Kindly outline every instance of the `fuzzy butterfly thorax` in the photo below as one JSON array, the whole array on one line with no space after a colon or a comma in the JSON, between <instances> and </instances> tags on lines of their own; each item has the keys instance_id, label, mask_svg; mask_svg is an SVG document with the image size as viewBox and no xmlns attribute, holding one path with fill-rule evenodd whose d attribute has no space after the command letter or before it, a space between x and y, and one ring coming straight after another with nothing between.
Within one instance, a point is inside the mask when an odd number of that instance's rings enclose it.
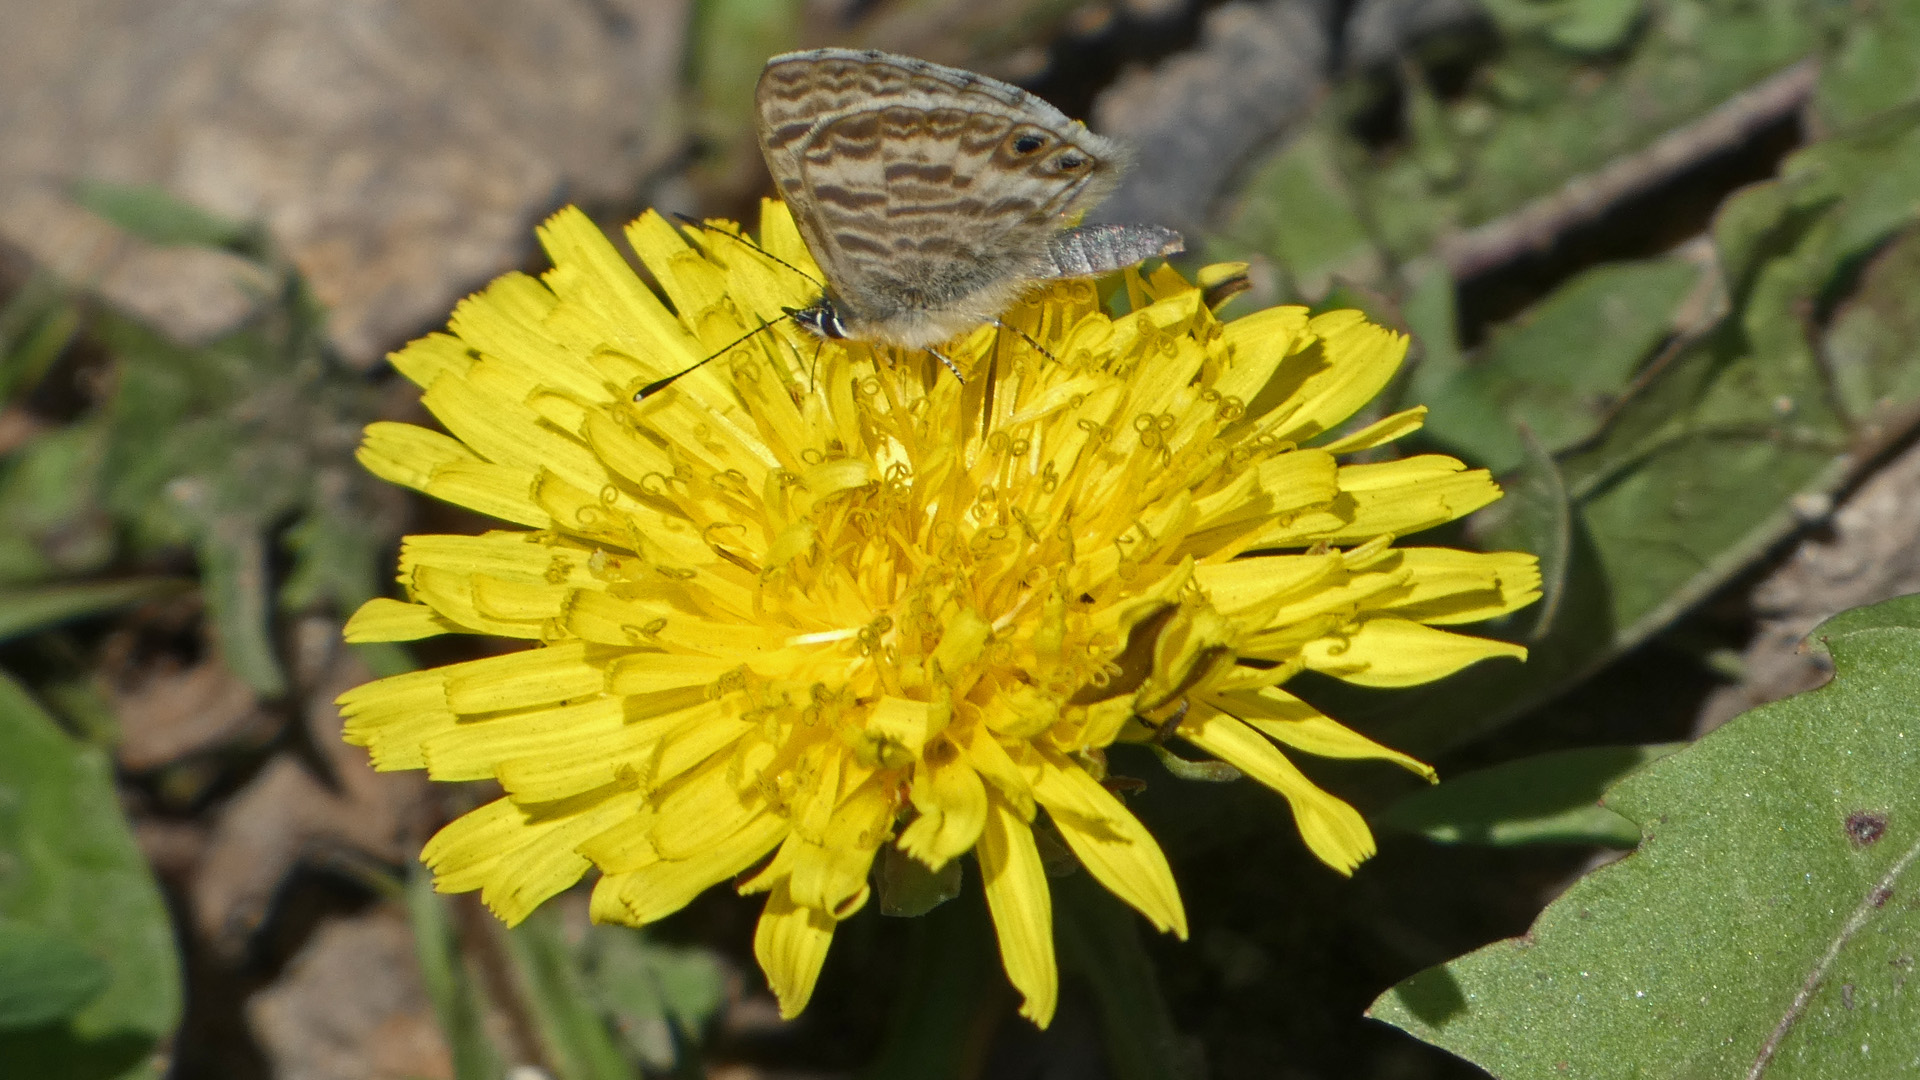
<instances>
[{"instance_id":1,"label":"fuzzy butterfly thorax","mask_svg":"<svg viewBox=\"0 0 1920 1080\"><path fill-rule=\"evenodd\" d=\"M998 317L1036 282L1096 275L1183 250L1179 233L1150 225L1103 225L1069 228L1068 224L1112 192L1127 162L1123 149L1017 87L961 70L874 51L825 49L775 56L763 72L756 95L761 146L780 195L793 208L798 229L826 278L825 296L793 317L816 334L914 348L929 348Z\"/></svg>"}]
</instances>

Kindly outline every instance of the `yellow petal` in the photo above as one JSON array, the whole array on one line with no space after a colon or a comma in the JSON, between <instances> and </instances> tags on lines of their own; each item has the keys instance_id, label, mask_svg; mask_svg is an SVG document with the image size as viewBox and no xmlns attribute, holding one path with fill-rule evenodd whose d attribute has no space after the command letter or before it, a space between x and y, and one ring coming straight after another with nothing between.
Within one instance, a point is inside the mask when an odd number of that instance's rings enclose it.
<instances>
[{"instance_id":1,"label":"yellow petal","mask_svg":"<svg viewBox=\"0 0 1920 1080\"><path fill-rule=\"evenodd\" d=\"M1011 983L1023 998L1020 1013L1044 1029L1050 1022L1057 1004L1058 982L1053 939L1051 901L1043 866L1029 826L1017 812L991 797L986 822L976 852L1004 966Z\"/></svg>"},{"instance_id":2,"label":"yellow petal","mask_svg":"<svg viewBox=\"0 0 1920 1080\"><path fill-rule=\"evenodd\" d=\"M356 455L361 464L384 480L423 491L436 469L444 465L456 463L476 464L483 460L462 443L444 434L415 425L388 421L380 421L368 425L364 431L362 444Z\"/></svg>"},{"instance_id":3,"label":"yellow petal","mask_svg":"<svg viewBox=\"0 0 1920 1080\"><path fill-rule=\"evenodd\" d=\"M1346 876L1376 850L1372 836L1362 816L1347 804L1316 787L1262 735L1236 719L1199 705L1181 722L1181 736L1287 798L1296 824L1310 850L1327 865Z\"/></svg>"},{"instance_id":4,"label":"yellow petal","mask_svg":"<svg viewBox=\"0 0 1920 1080\"><path fill-rule=\"evenodd\" d=\"M1380 419L1347 436L1318 445L1318 448L1332 454L1346 454L1374 448L1396 440L1422 428L1428 410L1427 406L1417 406Z\"/></svg>"},{"instance_id":5,"label":"yellow petal","mask_svg":"<svg viewBox=\"0 0 1920 1080\"><path fill-rule=\"evenodd\" d=\"M1136 817L1116 798L1078 766L1060 756L1049 753L1035 789L1036 798L1046 808L1065 840L1086 867L1105 887L1140 912L1162 932L1170 931L1183 940L1187 937L1187 922L1178 889L1161 848Z\"/></svg>"},{"instance_id":6,"label":"yellow petal","mask_svg":"<svg viewBox=\"0 0 1920 1080\"><path fill-rule=\"evenodd\" d=\"M747 820L741 827L686 859L661 859L626 872L608 874L595 887L591 913L599 922L617 921L638 927L675 913L708 887L726 880L753 865L782 840L788 829L785 820L776 814L762 813Z\"/></svg>"},{"instance_id":7,"label":"yellow petal","mask_svg":"<svg viewBox=\"0 0 1920 1080\"><path fill-rule=\"evenodd\" d=\"M1374 398L1394 376L1404 358L1410 338L1368 322L1359 311L1343 310L1318 315L1308 323L1307 332L1318 336L1327 366L1303 381L1284 413L1284 418L1268 430L1281 441L1298 443L1336 427Z\"/></svg>"},{"instance_id":8,"label":"yellow petal","mask_svg":"<svg viewBox=\"0 0 1920 1080\"><path fill-rule=\"evenodd\" d=\"M918 816L901 832L898 847L930 868L938 869L973 847L985 825L988 801L986 788L980 777L949 740L942 740L915 765L909 796Z\"/></svg>"},{"instance_id":9,"label":"yellow petal","mask_svg":"<svg viewBox=\"0 0 1920 1080\"><path fill-rule=\"evenodd\" d=\"M588 861L573 850L579 842L639 807L641 796L626 794L532 816L504 798L455 820L434 836L422 852L422 860L435 871L437 890L444 892L481 891L484 904L510 926L519 923L541 902L577 882L589 867Z\"/></svg>"},{"instance_id":10,"label":"yellow petal","mask_svg":"<svg viewBox=\"0 0 1920 1080\"><path fill-rule=\"evenodd\" d=\"M755 954L779 1003L781 1018L791 1019L799 1014L809 1001L834 932L835 920L819 910L794 903L783 883L771 891L756 930L754 942Z\"/></svg>"},{"instance_id":11,"label":"yellow petal","mask_svg":"<svg viewBox=\"0 0 1920 1080\"><path fill-rule=\"evenodd\" d=\"M1452 625L1479 621L1509 613L1539 599L1541 579L1536 556L1518 552L1477 553L1444 548L1396 548L1402 566L1409 572L1407 592L1383 608L1399 617L1434 625Z\"/></svg>"},{"instance_id":12,"label":"yellow petal","mask_svg":"<svg viewBox=\"0 0 1920 1080\"><path fill-rule=\"evenodd\" d=\"M541 242L556 266L543 278L559 299L579 304L597 315L610 330L632 336L628 342L609 342L632 349L635 356L645 359L667 353L650 366L651 377L667 374L696 359L683 328L653 293L647 289L598 226L580 210L570 206L554 214L540 230Z\"/></svg>"},{"instance_id":13,"label":"yellow petal","mask_svg":"<svg viewBox=\"0 0 1920 1080\"><path fill-rule=\"evenodd\" d=\"M600 692L605 686L605 672L586 663L586 646L577 642L532 649L476 661L447 676L447 703L456 713L477 714L541 706Z\"/></svg>"},{"instance_id":14,"label":"yellow petal","mask_svg":"<svg viewBox=\"0 0 1920 1080\"><path fill-rule=\"evenodd\" d=\"M1358 685L1378 687L1402 687L1433 681L1482 660L1497 657L1525 658L1527 651L1523 646L1498 640L1477 638L1434 629L1411 621L1387 617L1366 618L1352 633L1316 639L1301 649L1307 667Z\"/></svg>"},{"instance_id":15,"label":"yellow petal","mask_svg":"<svg viewBox=\"0 0 1920 1080\"><path fill-rule=\"evenodd\" d=\"M411 641L464 629L441 616L427 605L402 602L384 598L377 598L364 603L349 620L343 631L343 638L351 643Z\"/></svg>"},{"instance_id":16,"label":"yellow petal","mask_svg":"<svg viewBox=\"0 0 1920 1080\"><path fill-rule=\"evenodd\" d=\"M433 333L411 342L401 349L388 355L388 359L403 376L424 389L442 375L465 376L476 358L465 342L449 334Z\"/></svg>"},{"instance_id":17,"label":"yellow petal","mask_svg":"<svg viewBox=\"0 0 1920 1080\"><path fill-rule=\"evenodd\" d=\"M517 759L576 752L581 745L621 735L627 727L626 711L620 698L603 698L579 704L516 714L511 716L464 721L421 739L421 748L430 776L436 780L461 781L493 779L500 763Z\"/></svg>"},{"instance_id":18,"label":"yellow petal","mask_svg":"<svg viewBox=\"0 0 1920 1080\"><path fill-rule=\"evenodd\" d=\"M1264 689L1219 695L1214 702L1219 708L1264 734L1290 747L1322 757L1349 759L1376 759L1390 761L1435 783L1438 776L1431 767L1409 756L1381 745L1334 721L1298 698L1276 688Z\"/></svg>"},{"instance_id":19,"label":"yellow petal","mask_svg":"<svg viewBox=\"0 0 1920 1080\"><path fill-rule=\"evenodd\" d=\"M424 768L423 742L434 735L453 729L459 721L447 706L444 685L447 674L457 666L403 674L368 682L336 698L344 720L343 737L348 743L367 747L375 769L385 770Z\"/></svg>"}]
</instances>

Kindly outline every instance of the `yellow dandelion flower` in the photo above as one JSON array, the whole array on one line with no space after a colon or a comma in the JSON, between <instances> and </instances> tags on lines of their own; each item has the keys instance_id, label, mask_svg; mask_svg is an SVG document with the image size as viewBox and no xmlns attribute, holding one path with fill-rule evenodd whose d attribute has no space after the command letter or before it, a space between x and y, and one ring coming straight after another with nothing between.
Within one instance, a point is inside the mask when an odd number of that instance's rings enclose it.
<instances>
[{"instance_id":1,"label":"yellow dandelion flower","mask_svg":"<svg viewBox=\"0 0 1920 1080\"><path fill-rule=\"evenodd\" d=\"M1428 767L1346 729L1279 687L1304 668L1370 687L1417 684L1522 648L1440 628L1508 613L1538 596L1532 557L1392 545L1393 538L1457 518L1499 497L1489 475L1438 455L1347 465L1337 459L1414 431L1424 410L1407 410L1337 438L1330 434L1387 384L1407 341L1348 310L1318 316L1287 306L1222 323L1173 269L1124 276L1130 314L1109 315L1089 282L1052 283L1006 316L1021 334L985 327L950 347L965 384L922 357L809 337L780 314L815 299L811 285L735 236L681 231L649 213L626 230L663 303L580 211L564 210L539 231L555 267L540 278L510 273L456 307L449 328L392 356L447 433L391 422L369 426L359 459L377 475L518 526L478 536L417 535L404 541L399 576L409 600L372 600L347 625L350 641L399 641L452 632L523 638L539 647L370 682L341 697L348 733L382 769L425 768L435 780L496 780L506 794L443 828L423 852L443 891L474 890L509 923L594 870L593 918L640 925L673 913L706 888L753 869L738 889L768 894L754 948L787 1017L806 1005L836 926L866 904L875 853L888 842L932 869L974 852L1007 972L1034 1023L1050 1020L1057 994L1049 889L1033 831L1041 811L1091 875L1164 931L1187 932L1181 897L1160 846L1103 782L1109 744L1178 735L1280 793L1316 856L1345 874L1375 850L1361 815L1311 783L1282 752L1386 760L1431 777ZM813 266L784 206L766 205L759 244L787 264ZM634 391L765 325L722 357L639 403Z\"/></svg>"}]
</instances>

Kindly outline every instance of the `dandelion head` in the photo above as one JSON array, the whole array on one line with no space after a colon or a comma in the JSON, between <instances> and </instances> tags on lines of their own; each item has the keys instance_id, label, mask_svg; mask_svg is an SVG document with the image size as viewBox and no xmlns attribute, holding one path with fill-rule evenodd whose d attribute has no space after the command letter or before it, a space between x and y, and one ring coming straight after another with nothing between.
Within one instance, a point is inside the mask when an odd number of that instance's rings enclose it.
<instances>
[{"instance_id":1,"label":"dandelion head","mask_svg":"<svg viewBox=\"0 0 1920 1080\"><path fill-rule=\"evenodd\" d=\"M1201 287L1166 267L1110 281L1051 283L947 349L964 383L921 354L817 338L782 316L819 298L809 257L784 207L772 203L753 243L720 227L684 232L650 213L626 231L651 288L582 213L563 210L540 230L553 270L505 276L457 307L447 332L415 341L392 357L444 430L377 422L359 456L379 476L511 524L479 536L410 536L399 556L404 600L372 600L347 625L350 641L397 641L455 632L526 640L530 648L374 681L342 697L348 734L382 769L425 768L436 780L496 780L504 795L446 825L423 852L442 891L474 890L510 923L594 871L590 911L597 920L645 925L722 881L767 896L754 947L785 1015L805 1006L837 924L865 906L883 845L937 870L972 852L1023 1013L1045 1025L1057 1000L1049 890L1034 829L1053 830L1086 871L1162 930L1185 935L1186 917L1165 855L1108 784L1105 750L1117 741L1180 741L1229 764L1286 799L1308 849L1344 874L1374 851L1359 813L1309 782L1286 753L1386 760L1431 777L1426 766L1339 725L1281 687L1303 669L1383 688L1421 683L1521 648L1445 628L1508 613L1539 595L1531 556L1398 545L1395 538L1457 518L1499 497L1488 475L1438 455L1343 463L1418 428L1423 409L1347 425L1395 374L1407 341L1354 312L1276 308L1221 322ZM642 400L636 391L719 350L718 357Z\"/></svg>"}]
</instances>

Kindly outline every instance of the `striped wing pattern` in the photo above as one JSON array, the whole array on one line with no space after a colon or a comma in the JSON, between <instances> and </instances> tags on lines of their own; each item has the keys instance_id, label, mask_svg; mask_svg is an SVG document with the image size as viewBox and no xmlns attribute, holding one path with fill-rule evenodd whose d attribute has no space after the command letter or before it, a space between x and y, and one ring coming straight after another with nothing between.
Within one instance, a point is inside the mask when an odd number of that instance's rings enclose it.
<instances>
[{"instance_id":1,"label":"striped wing pattern","mask_svg":"<svg viewBox=\"0 0 1920 1080\"><path fill-rule=\"evenodd\" d=\"M1035 280L1112 270L1086 263L1087 252L1133 252L1145 242L1076 248L1066 258L1052 250L1069 217L1110 194L1125 164L1120 148L1016 87L965 71L878 52L825 49L777 56L769 62L757 89L760 140L770 171L828 281L832 299L851 336L915 347L931 345L995 317Z\"/></svg>"}]
</instances>

